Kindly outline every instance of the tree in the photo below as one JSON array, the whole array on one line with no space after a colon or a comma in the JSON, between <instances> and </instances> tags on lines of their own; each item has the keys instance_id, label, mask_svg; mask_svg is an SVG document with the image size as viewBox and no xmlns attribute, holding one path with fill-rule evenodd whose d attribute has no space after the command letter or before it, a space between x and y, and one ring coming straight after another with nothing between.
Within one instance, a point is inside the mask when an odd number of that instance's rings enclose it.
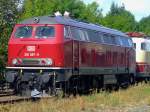
<instances>
[{"instance_id":1,"label":"tree","mask_svg":"<svg viewBox=\"0 0 150 112\"><path fill-rule=\"evenodd\" d=\"M7 46L8 40L10 36L10 34L12 30L13 25L14 25L17 18L17 16L16 16L18 12L17 7L17 3L20 1L16 0L1 0L0 3L0 67L4 66L4 63L7 57Z\"/></svg>"},{"instance_id":2,"label":"tree","mask_svg":"<svg viewBox=\"0 0 150 112\"><path fill-rule=\"evenodd\" d=\"M90 4L88 4L88 5L84 7L85 8L81 10L79 18L83 20L85 20L92 23L98 23L96 24L101 23L103 17L102 13L102 9L99 9L99 5L95 2L94 2Z\"/></svg>"},{"instance_id":3,"label":"tree","mask_svg":"<svg viewBox=\"0 0 150 112\"><path fill-rule=\"evenodd\" d=\"M148 35L150 35L150 16L143 18L139 21L139 31L140 31Z\"/></svg>"},{"instance_id":4,"label":"tree","mask_svg":"<svg viewBox=\"0 0 150 112\"><path fill-rule=\"evenodd\" d=\"M138 30L137 23L135 20L134 15L130 13L130 12L125 9L124 5L120 7L119 7L113 3L112 2L111 8L109 9L111 9L103 20L102 23L103 25L108 27L113 28L120 30L124 32L132 31L136 31Z\"/></svg>"},{"instance_id":5,"label":"tree","mask_svg":"<svg viewBox=\"0 0 150 112\"><path fill-rule=\"evenodd\" d=\"M59 11L63 14L66 11L70 12L71 16L72 16L77 19L85 20L91 22L97 23L101 20L98 18L102 17L101 10L98 9L99 5L94 2L90 4L86 5L80 0L63 0L63 2L62 4L62 0L26 0L24 3L23 10L23 14L21 16L21 20L24 19L37 16L49 15L53 15L55 13L53 12Z\"/></svg>"},{"instance_id":6,"label":"tree","mask_svg":"<svg viewBox=\"0 0 150 112\"><path fill-rule=\"evenodd\" d=\"M78 0L62 0L64 1L60 0L26 0L24 3L23 10L23 14L21 16L22 19L38 16L48 15L52 15L55 13L53 12L60 11L61 13L65 13L63 12L67 11L69 12L76 17L78 17L80 13L80 12L84 7L84 3L82 1Z\"/></svg>"}]
</instances>

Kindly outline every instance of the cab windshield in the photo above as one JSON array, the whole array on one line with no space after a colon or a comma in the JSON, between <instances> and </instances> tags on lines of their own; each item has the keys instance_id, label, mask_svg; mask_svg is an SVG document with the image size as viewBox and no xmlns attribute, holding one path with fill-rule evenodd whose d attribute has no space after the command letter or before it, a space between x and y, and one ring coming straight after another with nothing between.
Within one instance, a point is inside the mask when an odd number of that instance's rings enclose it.
<instances>
[{"instance_id":1,"label":"cab windshield","mask_svg":"<svg viewBox=\"0 0 150 112\"><path fill-rule=\"evenodd\" d=\"M17 28L15 33L15 37L18 38L30 38L32 34L32 30L33 30L32 26L21 26Z\"/></svg>"},{"instance_id":2,"label":"cab windshield","mask_svg":"<svg viewBox=\"0 0 150 112\"><path fill-rule=\"evenodd\" d=\"M39 26L38 28L37 26L35 37L38 38L48 38L56 36L55 35L55 31L54 27L50 26Z\"/></svg>"}]
</instances>

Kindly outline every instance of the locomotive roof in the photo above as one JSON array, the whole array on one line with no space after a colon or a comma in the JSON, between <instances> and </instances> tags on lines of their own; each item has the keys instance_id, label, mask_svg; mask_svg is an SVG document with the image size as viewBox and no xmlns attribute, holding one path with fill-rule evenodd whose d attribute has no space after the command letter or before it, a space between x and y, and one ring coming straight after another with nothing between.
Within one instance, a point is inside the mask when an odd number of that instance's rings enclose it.
<instances>
[{"instance_id":1,"label":"locomotive roof","mask_svg":"<svg viewBox=\"0 0 150 112\"><path fill-rule=\"evenodd\" d=\"M84 22L77 20L66 17L60 16L54 16L56 17L52 16L41 16L39 17L27 19L21 22L20 24L62 24L66 25L75 26L77 27L89 29L102 32L116 35L124 36L128 37L126 34L118 30L105 27L101 25L98 25L90 23ZM39 21L35 23L35 20Z\"/></svg>"}]
</instances>

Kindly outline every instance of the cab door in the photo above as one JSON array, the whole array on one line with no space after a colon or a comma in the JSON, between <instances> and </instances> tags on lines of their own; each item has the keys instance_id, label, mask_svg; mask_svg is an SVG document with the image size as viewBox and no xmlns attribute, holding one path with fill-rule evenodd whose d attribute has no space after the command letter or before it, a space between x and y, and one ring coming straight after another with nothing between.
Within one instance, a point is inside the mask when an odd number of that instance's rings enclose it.
<instances>
[{"instance_id":1,"label":"cab door","mask_svg":"<svg viewBox=\"0 0 150 112\"><path fill-rule=\"evenodd\" d=\"M73 64L72 66L73 68L73 73L74 75L78 75L79 73L79 60L80 62L79 57L79 50L80 38L80 34L78 33L80 33L78 28L76 27L70 27L71 31L72 39L73 40L72 43L73 41L72 45L73 43L72 47L73 45L72 50L73 55L72 53L73 59L72 65Z\"/></svg>"},{"instance_id":2,"label":"cab door","mask_svg":"<svg viewBox=\"0 0 150 112\"><path fill-rule=\"evenodd\" d=\"M73 51L72 49L73 53L73 73L74 75L78 75L79 73L79 41L75 40L73 40Z\"/></svg>"}]
</instances>

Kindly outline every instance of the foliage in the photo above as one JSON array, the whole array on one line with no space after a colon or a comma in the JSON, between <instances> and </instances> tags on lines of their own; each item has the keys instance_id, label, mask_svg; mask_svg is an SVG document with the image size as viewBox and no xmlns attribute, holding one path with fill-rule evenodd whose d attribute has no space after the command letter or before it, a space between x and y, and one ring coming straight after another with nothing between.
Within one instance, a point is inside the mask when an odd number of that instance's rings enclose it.
<instances>
[{"instance_id":1,"label":"foliage","mask_svg":"<svg viewBox=\"0 0 150 112\"><path fill-rule=\"evenodd\" d=\"M148 35L150 35L150 16L143 18L139 23L139 27L140 25L139 30L140 31L146 33Z\"/></svg>"},{"instance_id":2,"label":"foliage","mask_svg":"<svg viewBox=\"0 0 150 112\"><path fill-rule=\"evenodd\" d=\"M106 16L103 21L103 25L108 27L113 28L120 30L124 32L132 31L136 31L138 30L137 28L137 24L134 17L130 12L126 10L124 6L119 7L115 4L113 3L110 9L111 9Z\"/></svg>"},{"instance_id":3,"label":"foliage","mask_svg":"<svg viewBox=\"0 0 150 112\"><path fill-rule=\"evenodd\" d=\"M15 22L16 18L17 8L16 9L17 5L17 2L19 1L15 0L1 0L0 3L0 68L4 67L4 65L7 55L7 44L9 36L11 32L11 29Z\"/></svg>"},{"instance_id":4,"label":"foliage","mask_svg":"<svg viewBox=\"0 0 150 112\"><path fill-rule=\"evenodd\" d=\"M70 12L72 17L77 18L82 20L86 20L90 22L96 22L98 23L100 18L102 15L101 11L98 9L99 5L95 2L94 2L91 4L86 5L80 0L63 0L63 4L62 5L62 0L30 0L26 0L24 4L23 9L24 10L21 16L21 20L26 18L38 16L48 15L52 15L55 13L53 12L60 11L62 14L66 11Z\"/></svg>"},{"instance_id":5,"label":"foliage","mask_svg":"<svg viewBox=\"0 0 150 112\"><path fill-rule=\"evenodd\" d=\"M84 3L82 1L78 0L63 0L63 2L62 4L62 0L26 0L23 7L24 11L21 16L22 20L23 19L31 17L39 16L48 15L52 15L55 13L53 12L60 11L62 13L66 12L64 11L69 11L72 15L77 16L79 15L80 11L84 6Z\"/></svg>"},{"instance_id":6,"label":"foliage","mask_svg":"<svg viewBox=\"0 0 150 112\"><path fill-rule=\"evenodd\" d=\"M100 24L103 18L102 11L103 10L99 9L99 5L95 2L94 2L90 4L88 4L88 5L84 7L85 8L80 11L80 16L78 17L82 20L85 20L92 23L97 23L98 24L99 22Z\"/></svg>"}]
</instances>

